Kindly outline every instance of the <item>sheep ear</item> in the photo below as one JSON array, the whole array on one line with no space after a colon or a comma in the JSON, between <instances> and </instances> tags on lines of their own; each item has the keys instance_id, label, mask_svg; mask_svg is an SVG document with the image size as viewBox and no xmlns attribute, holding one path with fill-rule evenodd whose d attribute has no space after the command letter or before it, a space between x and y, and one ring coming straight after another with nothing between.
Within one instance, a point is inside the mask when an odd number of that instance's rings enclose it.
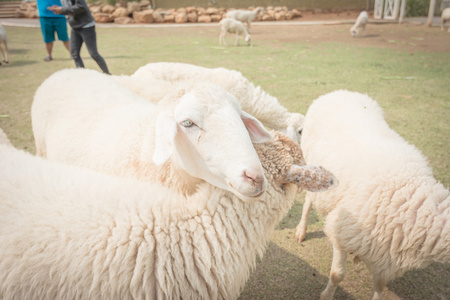
<instances>
[{"instance_id":1,"label":"sheep ear","mask_svg":"<svg viewBox=\"0 0 450 300\"><path fill-rule=\"evenodd\" d=\"M265 128L261 122L251 115L243 111L241 113L241 118L249 133L252 142L255 143L262 143L270 141L272 137L269 131L265 129Z\"/></svg>"},{"instance_id":2,"label":"sheep ear","mask_svg":"<svg viewBox=\"0 0 450 300\"><path fill-rule=\"evenodd\" d=\"M329 171L320 166L302 165L303 166L293 165L288 172L286 178L287 182L295 183L298 187L306 190L312 192L319 192L329 190L337 187L339 183L337 178Z\"/></svg>"},{"instance_id":3,"label":"sheep ear","mask_svg":"<svg viewBox=\"0 0 450 300\"><path fill-rule=\"evenodd\" d=\"M157 165L161 165L167 161L173 153L174 149L174 141L177 131L177 125L174 118L172 114L167 111L163 111L158 115L155 126L155 151L153 155L153 162Z\"/></svg>"}]
</instances>

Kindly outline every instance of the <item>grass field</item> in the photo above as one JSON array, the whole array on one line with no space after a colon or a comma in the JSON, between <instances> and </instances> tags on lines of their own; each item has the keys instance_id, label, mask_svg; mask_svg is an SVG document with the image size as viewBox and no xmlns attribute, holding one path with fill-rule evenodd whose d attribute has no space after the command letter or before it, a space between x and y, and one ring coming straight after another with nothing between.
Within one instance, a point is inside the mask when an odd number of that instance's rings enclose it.
<instances>
[{"instance_id":1,"label":"grass field","mask_svg":"<svg viewBox=\"0 0 450 300\"><path fill-rule=\"evenodd\" d=\"M253 47L219 47L217 27L180 28L97 28L99 52L103 55L113 74L132 74L140 67L150 62L167 61L191 63L207 67L224 67L240 71L251 81L279 99L289 110L304 113L313 100L322 94L338 89L347 89L368 94L379 102L391 127L411 143L417 146L428 158L436 178L446 186L450 187L450 82L450 35L435 28L400 25L381 25L369 28L367 38L351 39L346 25L331 26L253 26ZM265 255L258 263L239 299L316 299L326 284L332 257L331 247L322 231L323 219L313 211L310 217L307 238L301 245L296 243L293 237L301 212L304 195L300 194L285 220L279 224ZM45 53L39 29L5 26L8 33L10 64L0 66L0 126L7 134L15 146L34 153L34 143L31 129L30 108L34 93L42 81L57 70L75 66L61 42L54 46L54 60L49 63L43 61ZM425 269L411 272L389 284L384 299L450 299L450 264L436 264ZM364 264L354 264L349 258L346 278L337 291L335 299L369 299L372 287L371 277ZM87 68L100 70L84 49L82 53ZM232 36L227 41L232 45Z\"/></svg>"}]
</instances>

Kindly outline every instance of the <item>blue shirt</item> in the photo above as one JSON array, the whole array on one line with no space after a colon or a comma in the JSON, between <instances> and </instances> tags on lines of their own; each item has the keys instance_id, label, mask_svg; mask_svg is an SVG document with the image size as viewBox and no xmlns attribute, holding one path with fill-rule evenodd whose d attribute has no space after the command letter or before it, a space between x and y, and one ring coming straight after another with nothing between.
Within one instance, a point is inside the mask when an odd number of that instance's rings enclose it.
<instances>
[{"instance_id":1,"label":"blue shirt","mask_svg":"<svg viewBox=\"0 0 450 300\"><path fill-rule=\"evenodd\" d=\"M39 14L39 17L52 17L65 18L65 16L56 14L46 8L55 5L62 6L60 0L38 0L37 3L38 10Z\"/></svg>"}]
</instances>

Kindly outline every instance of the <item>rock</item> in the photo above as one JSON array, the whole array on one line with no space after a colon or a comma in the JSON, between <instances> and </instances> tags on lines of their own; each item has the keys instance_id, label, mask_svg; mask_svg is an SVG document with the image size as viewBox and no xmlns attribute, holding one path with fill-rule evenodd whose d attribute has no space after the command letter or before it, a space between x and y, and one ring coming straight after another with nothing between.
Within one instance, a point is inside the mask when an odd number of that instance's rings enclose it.
<instances>
[{"instance_id":1,"label":"rock","mask_svg":"<svg viewBox=\"0 0 450 300\"><path fill-rule=\"evenodd\" d=\"M111 5L107 4L109 5L105 5L101 8L101 12L103 13L112 14L114 12L115 8L113 5Z\"/></svg>"},{"instance_id":2,"label":"rock","mask_svg":"<svg viewBox=\"0 0 450 300\"><path fill-rule=\"evenodd\" d=\"M95 13L93 15L95 22L100 23L106 23L113 22L114 19L111 14L105 13Z\"/></svg>"},{"instance_id":3,"label":"rock","mask_svg":"<svg viewBox=\"0 0 450 300\"><path fill-rule=\"evenodd\" d=\"M186 11L182 11L184 12L178 12L175 16L175 23L184 23L188 22L188 17L186 13Z\"/></svg>"},{"instance_id":4,"label":"rock","mask_svg":"<svg viewBox=\"0 0 450 300\"><path fill-rule=\"evenodd\" d=\"M164 22L169 23L174 23L175 21L175 16L171 14L165 14L163 18L164 20Z\"/></svg>"},{"instance_id":5,"label":"rock","mask_svg":"<svg viewBox=\"0 0 450 300\"><path fill-rule=\"evenodd\" d=\"M211 17L208 15L200 15L198 18L198 23L211 23Z\"/></svg>"},{"instance_id":6,"label":"rock","mask_svg":"<svg viewBox=\"0 0 450 300\"><path fill-rule=\"evenodd\" d=\"M129 17L118 17L114 19L114 23L122 25L128 24L132 24L135 23L133 19Z\"/></svg>"},{"instance_id":7,"label":"rock","mask_svg":"<svg viewBox=\"0 0 450 300\"><path fill-rule=\"evenodd\" d=\"M114 19L124 17L128 17L129 15L127 8L121 7L117 7L112 14L112 17L113 15Z\"/></svg>"},{"instance_id":8,"label":"rock","mask_svg":"<svg viewBox=\"0 0 450 300\"><path fill-rule=\"evenodd\" d=\"M211 20L211 22L218 22L222 19L222 15L216 14L214 14L210 16Z\"/></svg>"},{"instance_id":9,"label":"rock","mask_svg":"<svg viewBox=\"0 0 450 300\"><path fill-rule=\"evenodd\" d=\"M150 9L146 10L133 12L133 19L135 23L153 23L154 21L154 15L153 17L154 11Z\"/></svg>"},{"instance_id":10,"label":"rock","mask_svg":"<svg viewBox=\"0 0 450 300\"><path fill-rule=\"evenodd\" d=\"M291 11L293 14L294 18L298 18L302 17L302 15L300 11L296 9L294 9Z\"/></svg>"},{"instance_id":11,"label":"rock","mask_svg":"<svg viewBox=\"0 0 450 300\"><path fill-rule=\"evenodd\" d=\"M159 12L161 11L154 11L153 14L153 19L155 23L164 23L164 19L161 13Z\"/></svg>"},{"instance_id":12,"label":"rock","mask_svg":"<svg viewBox=\"0 0 450 300\"><path fill-rule=\"evenodd\" d=\"M129 14L133 14L134 12L139 11L141 10L140 5L138 2L134 1L130 2L128 2L127 7L127 11L128 9Z\"/></svg>"},{"instance_id":13,"label":"rock","mask_svg":"<svg viewBox=\"0 0 450 300\"><path fill-rule=\"evenodd\" d=\"M275 15L275 20L277 21L281 21L286 20L286 16L284 11L278 11L280 12L276 12Z\"/></svg>"},{"instance_id":14,"label":"rock","mask_svg":"<svg viewBox=\"0 0 450 300\"><path fill-rule=\"evenodd\" d=\"M198 21L198 16L196 12L190 12L192 13L188 13L187 16L188 22L195 23Z\"/></svg>"}]
</instances>

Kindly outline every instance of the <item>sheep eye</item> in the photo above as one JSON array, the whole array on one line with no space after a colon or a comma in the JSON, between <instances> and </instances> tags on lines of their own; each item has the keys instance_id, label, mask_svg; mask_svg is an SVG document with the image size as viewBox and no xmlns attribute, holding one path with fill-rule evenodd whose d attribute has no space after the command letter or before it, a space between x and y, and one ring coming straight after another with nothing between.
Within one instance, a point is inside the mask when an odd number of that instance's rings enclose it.
<instances>
[{"instance_id":1,"label":"sheep eye","mask_svg":"<svg viewBox=\"0 0 450 300\"><path fill-rule=\"evenodd\" d=\"M191 121L189 120L185 120L181 122L181 125L185 127L190 127L194 125L195 124Z\"/></svg>"},{"instance_id":2,"label":"sheep eye","mask_svg":"<svg viewBox=\"0 0 450 300\"><path fill-rule=\"evenodd\" d=\"M302 134L302 130L301 128L298 132L300 136Z\"/></svg>"}]
</instances>

